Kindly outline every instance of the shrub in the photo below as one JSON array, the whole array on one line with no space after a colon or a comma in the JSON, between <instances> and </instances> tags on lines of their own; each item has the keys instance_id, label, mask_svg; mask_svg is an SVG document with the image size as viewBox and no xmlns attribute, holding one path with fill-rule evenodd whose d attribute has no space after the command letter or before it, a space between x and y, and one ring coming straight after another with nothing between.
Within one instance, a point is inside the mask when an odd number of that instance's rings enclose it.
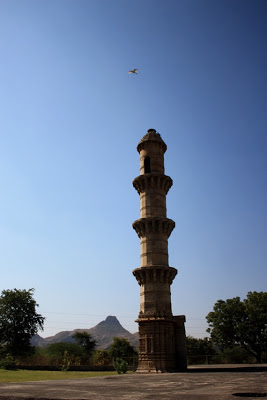
<instances>
[{"instance_id":1,"label":"shrub","mask_svg":"<svg viewBox=\"0 0 267 400\"><path fill-rule=\"evenodd\" d=\"M120 358L117 358L114 362L114 367L118 374L124 373L125 374L127 372L128 366L127 362L124 360Z\"/></svg>"},{"instance_id":2,"label":"shrub","mask_svg":"<svg viewBox=\"0 0 267 400\"><path fill-rule=\"evenodd\" d=\"M13 357L9 354L7 354L5 358L5 359L0 360L0 368L2 368L8 370L15 370L16 368L16 363Z\"/></svg>"},{"instance_id":3,"label":"shrub","mask_svg":"<svg viewBox=\"0 0 267 400\"><path fill-rule=\"evenodd\" d=\"M68 371L70 367L72 358L69 354L68 351L65 351L64 354L63 363L61 369L63 371Z\"/></svg>"}]
</instances>

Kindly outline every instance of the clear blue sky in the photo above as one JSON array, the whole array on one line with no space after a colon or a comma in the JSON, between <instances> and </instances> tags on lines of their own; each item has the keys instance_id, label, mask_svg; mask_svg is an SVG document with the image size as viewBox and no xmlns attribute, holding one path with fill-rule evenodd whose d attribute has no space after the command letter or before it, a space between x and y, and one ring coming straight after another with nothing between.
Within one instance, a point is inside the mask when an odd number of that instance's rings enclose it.
<instances>
[{"instance_id":1,"label":"clear blue sky","mask_svg":"<svg viewBox=\"0 0 267 400\"><path fill-rule=\"evenodd\" d=\"M167 215L177 223L169 241L169 262L180 271L172 286L172 306L174 315L185 314L187 318L186 332L196 337L205 337L205 317L218 299L245 297L248 291L266 291L266 212L267 196L266 173L266 120L264 113L266 55L266 1L254 0L38 0L0 0L0 7L0 266L1 270L0 289L35 289L35 297L40 306L38 310L47 318L42 336L54 335L57 331L91 327L109 315L116 315L124 327L132 332L138 331L136 320L139 310L139 286L132 274L133 269L140 266L139 240L131 225L139 216L139 196L132 186L132 180L139 175L139 156L135 147L149 128L157 129L168 147L165 157L165 173L173 178L174 184L167 197ZM138 68L139 75L128 75L128 69Z\"/></svg>"}]
</instances>

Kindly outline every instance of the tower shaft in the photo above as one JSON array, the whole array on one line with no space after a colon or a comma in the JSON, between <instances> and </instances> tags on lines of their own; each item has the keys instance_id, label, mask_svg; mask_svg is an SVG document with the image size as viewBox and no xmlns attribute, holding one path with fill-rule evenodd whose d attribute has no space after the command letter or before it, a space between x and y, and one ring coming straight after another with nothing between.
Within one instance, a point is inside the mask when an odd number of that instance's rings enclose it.
<instances>
[{"instance_id":1,"label":"tower shaft","mask_svg":"<svg viewBox=\"0 0 267 400\"><path fill-rule=\"evenodd\" d=\"M181 342L185 341L184 325L185 317L173 317L171 306L171 294L170 287L177 273L176 269L169 266L168 253L168 239L175 226L174 220L167 218L166 205L166 196L173 183L171 178L164 174L164 154L167 147L159 134L151 128L138 144L137 149L140 155L140 175L134 179L133 184L140 197L140 218L133 223L133 227L140 238L141 256L141 267L132 271L140 286L140 311L138 319L139 327L139 364L137 372L157 372L174 371L181 368L181 357L178 358L178 352L181 356L181 349L185 350L185 344L181 346ZM183 366L187 362L183 358Z\"/></svg>"}]
</instances>

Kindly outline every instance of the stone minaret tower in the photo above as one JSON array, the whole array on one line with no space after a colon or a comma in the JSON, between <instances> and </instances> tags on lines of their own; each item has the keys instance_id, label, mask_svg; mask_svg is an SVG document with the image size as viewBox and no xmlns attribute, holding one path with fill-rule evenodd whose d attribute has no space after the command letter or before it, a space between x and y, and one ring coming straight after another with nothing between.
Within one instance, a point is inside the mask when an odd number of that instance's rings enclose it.
<instances>
[{"instance_id":1,"label":"stone minaret tower","mask_svg":"<svg viewBox=\"0 0 267 400\"><path fill-rule=\"evenodd\" d=\"M186 355L184 321L185 323L185 316L172 316L170 286L177 273L176 269L169 266L168 255L168 239L175 226L174 221L166 217L166 196L173 183L171 177L164 175L164 154L167 148L160 135L154 129L150 129L138 144L137 149L140 155L140 176L134 179L133 185L140 196L140 218L132 224L140 239L141 249L141 267L134 270L133 273L140 286L140 311L138 319L139 327L139 364L137 372L161 372L182 370L186 369Z\"/></svg>"}]
</instances>

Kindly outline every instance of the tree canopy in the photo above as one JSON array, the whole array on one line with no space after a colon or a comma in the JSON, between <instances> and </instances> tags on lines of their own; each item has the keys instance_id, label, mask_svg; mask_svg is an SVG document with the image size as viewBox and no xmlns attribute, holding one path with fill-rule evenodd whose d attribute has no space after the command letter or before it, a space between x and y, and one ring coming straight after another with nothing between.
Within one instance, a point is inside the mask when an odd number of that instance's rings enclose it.
<instances>
[{"instance_id":1,"label":"tree canopy","mask_svg":"<svg viewBox=\"0 0 267 400\"><path fill-rule=\"evenodd\" d=\"M92 335L91 335L85 331L83 332L75 332L75 334L71 336L75 339L75 340L78 345L82 347L84 351L87 356L91 356L94 351L96 347L97 341L93 339L92 340Z\"/></svg>"},{"instance_id":2,"label":"tree canopy","mask_svg":"<svg viewBox=\"0 0 267 400\"><path fill-rule=\"evenodd\" d=\"M222 350L238 345L244 348L251 354L256 357L257 362L261 362L262 353L267 351L267 292L254 292L247 293L247 298L241 301L239 297L225 300L218 300L215 304L212 312L209 313L206 318L209 325L207 332L210 332L212 341Z\"/></svg>"},{"instance_id":3,"label":"tree canopy","mask_svg":"<svg viewBox=\"0 0 267 400\"><path fill-rule=\"evenodd\" d=\"M36 307L39 306L33 298L34 289L24 290L15 289L13 290L3 290L0 297L0 346L4 351L13 355L19 355L27 353L31 350L30 340L33 335L37 333L38 329L42 330L45 318L36 312Z\"/></svg>"},{"instance_id":4,"label":"tree canopy","mask_svg":"<svg viewBox=\"0 0 267 400\"><path fill-rule=\"evenodd\" d=\"M199 339L200 338L195 338L191 336L187 336L186 340L187 350L187 355L190 356L214 355L216 352L213 345L212 341L207 338Z\"/></svg>"},{"instance_id":5,"label":"tree canopy","mask_svg":"<svg viewBox=\"0 0 267 400\"><path fill-rule=\"evenodd\" d=\"M65 342L58 342L56 343L52 343L41 349L41 352L50 356L64 356L65 352L67 351L70 356L84 356L85 354L84 349L79 345L75 343Z\"/></svg>"},{"instance_id":6,"label":"tree canopy","mask_svg":"<svg viewBox=\"0 0 267 400\"><path fill-rule=\"evenodd\" d=\"M111 345L109 349L110 353L115 359L117 358L121 358L123 359L135 356L137 353L135 349L130 343L127 339L123 338L114 337Z\"/></svg>"}]
</instances>

